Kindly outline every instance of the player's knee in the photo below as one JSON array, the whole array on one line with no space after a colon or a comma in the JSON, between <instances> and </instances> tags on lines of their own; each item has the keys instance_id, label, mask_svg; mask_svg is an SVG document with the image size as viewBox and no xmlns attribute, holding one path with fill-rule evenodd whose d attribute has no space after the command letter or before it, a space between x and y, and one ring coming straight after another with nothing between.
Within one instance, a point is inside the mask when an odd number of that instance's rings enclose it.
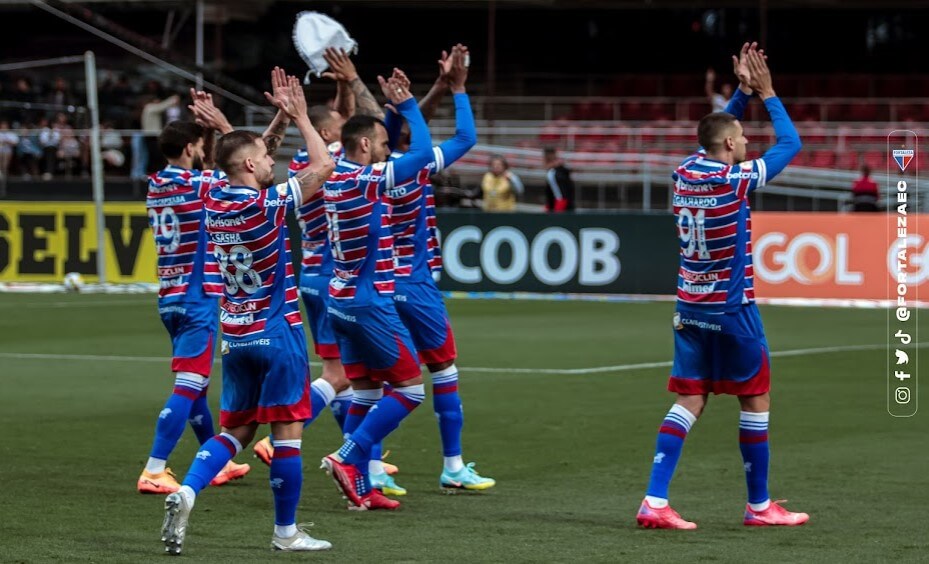
<instances>
[{"instance_id":1,"label":"player's knee","mask_svg":"<svg viewBox=\"0 0 929 564\"><path fill-rule=\"evenodd\" d=\"M401 382L391 383L393 388L398 389L410 387L415 386L422 386L424 381L421 375Z\"/></svg>"},{"instance_id":2,"label":"player's knee","mask_svg":"<svg viewBox=\"0 0 929 564\"><path fill-rule=\"evenodd\" d=\"M766 392L765 394L746 396L739 396L739 400L743 411L749 412L762 413L770 410L770 394Z\"/></svg>"},{"instance_id":3,"label":"player's knee","mask_svg":"<svg viewBox=\"0 0 929 564\"><path fill-rule=\"evenodd\" d=\"M249 444L254 438L257 428L257 423L251 423L253 424L244 425L231 428L222 427L221 431L234 437L240 444L243 448Z\"/></svg>"},{"instance_id":4,"label":"player's knee","mask_svg":"<svg viewBox=\"0 0 929 564\"><path fill-rule=\"evenodd\" d=\"M328 360L324 360L321 378L329 383L337 393L341 392L350 387L351 383L345 374L344 368L338 360L332 361Z\"/></svg>"},{"instance_id":5,"label":"player's knee","mask_svg":"<svg viewBox=\"0 0 929 564\"><path fill-rule=\"evenodd\" d=\"M448 361L440 363L431 364L427 364L427 367L430 373L435 373L446 369L454 365L454 359Z\"/></svg>"},{"instance_id":6,"label":"player's knee","mask_svg":"<svg viewBox=\"0 0 929 564\"><path fill-rule=\"evenodd\" d=\"M680 405L686 409L696 417L700 417L706 405L708 399L708 395L686 395L680 394L677 399L676 403Z\"/></svg>"}]
</instances>

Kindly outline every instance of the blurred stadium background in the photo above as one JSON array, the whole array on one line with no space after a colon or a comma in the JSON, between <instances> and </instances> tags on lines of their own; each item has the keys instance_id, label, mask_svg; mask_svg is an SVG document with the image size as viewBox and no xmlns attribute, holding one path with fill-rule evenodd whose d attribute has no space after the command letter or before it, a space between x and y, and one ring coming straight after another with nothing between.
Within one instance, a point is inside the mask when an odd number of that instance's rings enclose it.
<instances>
[{"instance_id":1,"label":"blurred stadium background","mask_svg":"<svg viewBox=\"0 0 929 564\"><path fill-rule=\"evenodd\" d=\"M414 539L340 509L330 485L309 470L302 509L341 550L325 558L379 559L408 561L769 560L830 562L925 561L925 419L893 420L886 413L885 312L831 307L884 305L897 274L886 213L853 213L852 188L865 164L872 169L883 209L893 202L896 178L918 179L919 159L903 175L889 157L888 132L906 128L921 135L929 122L929 12L924 1L736 0L689 2L674 0L303 1L0 1L0 291L60 290L66 272L79 272L92 284L101 268L112 292L151 291L156 262L144 204L145 177L160 165L153 141L161 124L186 116L186 92L199 74L236 126L263 129L270 115L261 95L275 64L301 75L306 67L293 48L291 30L298 11L318 10L338 19L361 45L354 64L375 93L375 77L400 66L412 77L417 97L433 83L437 54L459 41L471 47L470 91L478 122L479 144L441 180L439 220L447 269L440 285L454 297L534 297L539 301L451 300L450 307L462 353L467 447L501 484L490 496L449 501L434 494L432 414L420 409L391 444L412 494L396 526L425 532ZM807 530L748 535L739 524L743 485L734 436L735 402L719 402L689 445L675 498L704 526L700 537L655 537L631 527L645 485L655 425L668 400L665 389L678 245L670 209L670 170L694 148L696 121L711 110L705 74L715 68L714 92L735 83L728 56L753 38L769 52L774 84L805 141L802 153L774 183L753 196L756 288L768 302L803 303L817 308L762 307L776 361L774 493L789 495L814 518ZM0 423L14 439L0 444L0 506L14 508L1 536L9 561L145 561L158 555L159 500L134 498L133 484L166 382L168 345L155 313L155 296L0 296ZM256 560L254 522L231 509L226 495L258 514L270 506L260 467L248 479L208 498L188 557L205 561ZM481 181L492 154L504 155L527 187L514 214L481 211ZM545 214L544 147L558 147L576 183L576 213ZM104 205L94 209L85 54L94 53L100 112ZM929 287L929 222L914 223L907 241L911 295ZM754 101L745 120L752 157L774 142L763 107ZM436 139L454 134L450 100L431 123ZM310 453L323 455L338 433L315 428ZM311 103L329 102L336 89L320 78L309 89ZM181 473L195 446L186 436L174 463ZM278 153L280 176L296 146L296 134ZM38 539L54 514L56 534Z\"/></svg>"}]
</instances>

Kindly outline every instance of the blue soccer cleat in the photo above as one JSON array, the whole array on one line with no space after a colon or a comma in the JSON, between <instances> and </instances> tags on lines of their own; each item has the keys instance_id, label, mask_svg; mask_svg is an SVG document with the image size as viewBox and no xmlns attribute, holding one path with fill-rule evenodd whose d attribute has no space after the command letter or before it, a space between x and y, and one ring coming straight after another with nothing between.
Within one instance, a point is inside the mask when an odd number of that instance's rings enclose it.
<instances>
[{"instance_id":1,"label":"blue soccer cleat","mask_svg":"<svg viewBox=\"0 0 929 564\"><path fill-rule=\"evenodd\" d=\"M448 491L462 490L477 491L485 490L494 486L496 482L493 479L480 476L474 469L475 463L471 462L457 472L450 472L444 469L440 478L440 484L442 488Z\"/></svg>"},{"instance_id":2,"label":"blue soccer cleat","mask_svg":"<svg viewBox=\"0 0 929 564\"><path fill-rule=\"evenodd\" d=\"M372 487L380 490L384 495L397 496L402 496L407 494L407 490L396 483L393 477L389 475L386 473L375 474L373 473L369 474L369 479Z\"/></svg>"}]
</instances>

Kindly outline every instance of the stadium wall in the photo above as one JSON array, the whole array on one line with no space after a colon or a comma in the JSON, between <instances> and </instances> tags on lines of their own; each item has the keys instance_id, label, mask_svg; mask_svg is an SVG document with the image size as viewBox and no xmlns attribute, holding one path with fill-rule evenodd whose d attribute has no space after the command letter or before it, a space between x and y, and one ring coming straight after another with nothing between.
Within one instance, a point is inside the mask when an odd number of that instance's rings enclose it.
<instances>
[{"instance_id":1,"label":"stadium wall","mask_svg":"<svg viewBox=\"0 0 929 564\"><path fill-rule=\"evenodd\" d=\"M479 212L442 210L438 218L445 270L439 284L443 290L474 292L544 292L614 294L675 294L678 243L673 218L667 214L487 214ZM896 297L899 259L905 262L906 281L915 296L929 296L929 214L908 216L907 236L899 246L896 217L882 214L784 213L754 213L753 235L756 294L768 298L885 299ZM60 283L67 272L79 272L90 282L96 281L95 211L91 203L5 201L0 209L0 282L33 282ZM147 213L143 203L107 203L104 210L105 258L109 281L117 283L155 283L155 251ZM299 231L294 221L291 230L295 249L299 249Z\"/></svg>"}]
</instances>

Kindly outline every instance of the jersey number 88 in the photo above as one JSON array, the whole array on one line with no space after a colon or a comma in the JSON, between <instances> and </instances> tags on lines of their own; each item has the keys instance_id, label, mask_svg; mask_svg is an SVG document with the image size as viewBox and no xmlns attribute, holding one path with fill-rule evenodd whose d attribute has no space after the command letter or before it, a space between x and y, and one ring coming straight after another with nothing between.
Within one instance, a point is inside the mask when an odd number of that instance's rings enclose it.
<instances>
[{"instance_id":1,"label":"jersey number 88","mask_svg":"<svg viewBox=\"0 0 929 564\"><path fill-rule=\"evenodd\" d=\"M254 294L261 286L261 276L251 267L253 263L253 256L251 251L245 247L240 245L233 246L228 253L221 247L217 245L214 250L214 254L220 266L221 272L224 278L227 293L234 296L240 289L247 294Z\"/></svg>"}]
</instances>

